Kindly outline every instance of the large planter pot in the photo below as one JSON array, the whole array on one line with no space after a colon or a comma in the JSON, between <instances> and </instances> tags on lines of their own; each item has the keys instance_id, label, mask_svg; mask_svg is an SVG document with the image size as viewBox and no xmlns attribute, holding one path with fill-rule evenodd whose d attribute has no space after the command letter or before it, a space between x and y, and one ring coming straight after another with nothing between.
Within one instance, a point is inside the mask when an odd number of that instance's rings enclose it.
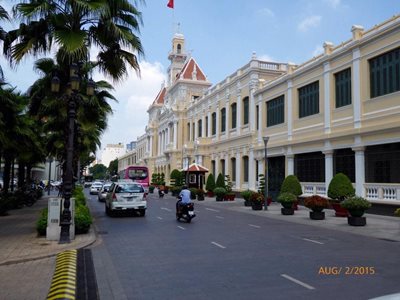
<instances>
[{"instance_id":1,"label":"large planter pot","mask_svg":"<svg viewBox=\"0 0 400 300\"><path fill-rule=\"evenodd\" d=\"M235 194L228 194L230 195L225 195L224 198L225 201L234 201L235 197Z\"/></svg>"},{"instance_id":2,"label":"large planter pot","mask_svg":"<svg viewBox=\"0 0 400 300\"><path fill-rule=\"evenodd\" d=\"M245 200L244 203L245 206L248 207L252 206L252 202L249 200Z\"/></svg>"},{"instance_id":3,"label":"large planter pot","mask_svg":"<svg viewBox=\"0 0 400 300\"><path fill-rule=\"evenodd\" d=\"M207 197L214 197L214 193L211 191L207 191Z\"/></svg>"},{"instance_id":4,"label":"large planter pot","mask_svg":"<svg viewBox=\"0 0 400 300\"><path fill-rule=\"evenodd\" d=\"M348 210L350 214L350 216L355 217L362 217L364 214L365 210L361 209L350 209L352 210Z\"/></svg>"},{"instance_id":5,"label":"large planter pot","mask_svg":"<svg viewBox=\"0 0 400 300\"><path fill-rule=\"evenodd\" d=\"M281 214L284 215L294 215L294 209L292 207L288 208L285 207L281 208Z\"/></svg>"},{"instance_id":6,"label":"large planter pot","mask_svg":"<svg viewBox=\"0 0 400 300\"><path fill-rule=\"evenodd\" d=\"M252 203L251 205L253 210L262 210L263 206L263 203L261 202L252 202Z\"/></svg>"},{"instance_id":7,"label":"large planter pot","mask_svg":"<svg viewBox=\"0 0 400 300\"><path fill-rule=\"evenodd\" d=\"M289 209L293 209L294 211L293 202L282 202L281 205L285 208Z\"/></svg>"},{"instance_id":8,"label":"large planter pot","mask_svg":"<svg viewBox=\"0 0 400 300\"><path fill-rule=\"evenodd\" d=\"M324 220L325 218L325 212L321 211L312 211L309 213L310 219L315 220Z\"/></svg>"},{"instance_id":9,"label":"large planter pot","mask_svg":"<svg viewBox=\"0 0 400 300\"><path fill-rule=\"evenodd\" d=\"M366 224L366 217L355 217L352 216L348 217L348 224L352 226L365 226Z\"/></svg>"},{"instance_id":10,"label":"large planter pot","mask_svg":"<svg viewBox=\"0 0 400 300\"><path fill-rule=\"evenodd\" d=\"M205 199L204 196L205 195L197 195L197 200L199 201L203 201Z\"/></svg>"},{"instance_id":11,"label":"large planter pot","mask_svg":"<svg viewBox=\"0 0 400 300\"><path fill-rule=\"evenodd\" d=\"M340 203L331 203L332 208L335 210L335 216L340 217L348 217L349 215L349 211L341 206Z\"/></svg>"},{"instance_id":12,"label":"large planter pot","mask_svg":"<svg viewBox=\"0 0 400 300\"><path fill-rule=\"evenodd\" d=\"M220 202L221 200L221 203L224 199L224 196L216 196L216 201Z\"/></svg>"}]
</instances>

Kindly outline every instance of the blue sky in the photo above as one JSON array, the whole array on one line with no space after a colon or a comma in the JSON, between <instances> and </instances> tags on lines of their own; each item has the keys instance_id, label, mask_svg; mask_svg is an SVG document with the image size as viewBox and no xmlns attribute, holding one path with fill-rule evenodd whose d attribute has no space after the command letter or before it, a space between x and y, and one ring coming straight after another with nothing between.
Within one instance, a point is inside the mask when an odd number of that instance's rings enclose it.
<instances>
[{"instance_id":1,"label":"blue sky","mask_svg":"<svg viewBox=\"0 0 400 300\"><path fill-rule=\"evenodd\" d=\"M283 0L279 1L265 0L175 0L175 9L169 9L166 5L169 0L147 0L146 6L138 5L143 14L144 25L141 29L140 36L144 47L145 55L141 60L142 78L138 79L134 72L122 83L115 85L114 94L120 102L113 104L114 113L109 120L109 126L102 139L102 147L109 143L128 143L143 134L148 118L147 109L156 96L165 77L165 73L169 64L167 57L171 47L171 39L178 22L186 40L186 50L190 51L210 81L214 85L248 62L253 52L259 57L278 62L291 62L299 64L322 52L323 41L329 41L336 45L350 38L352 25L360 25L368 29L400 12L399 0L355 0L351 1L339 0ZM32 70L32 60L27 60L15 70L9 70L1 57L0 62L5 72L6 80L23 92L37 76ZM17 1L0 1L5 8L11 7Z\"/></svg>"}]
</instances>

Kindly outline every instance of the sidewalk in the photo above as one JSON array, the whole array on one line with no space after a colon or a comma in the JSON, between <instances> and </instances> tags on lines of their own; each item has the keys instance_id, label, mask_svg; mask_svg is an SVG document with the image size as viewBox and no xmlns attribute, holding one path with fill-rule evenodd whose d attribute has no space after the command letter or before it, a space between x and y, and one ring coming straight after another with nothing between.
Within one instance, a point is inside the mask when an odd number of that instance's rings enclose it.
<instances>
[{"instance_id":1,"label":"sidewalk","mask_svg":"<svg viewBox=\"0 0 400 300\"><path fill-rule=\"evenodd\" d=\"M95 234L92 228L88 234L76 235L76 238L68 244L60 244L56 241L47 241L45 237L38 237L36 231L36 222L42 209L47 206L48 195L45 195L32 206L9 211L9 215L0 217L0 279L0 298L9 300L30 299L46 299L49 289L55 268L56 255L64 250L77 249L85 247L93 243L96 239Z\"/></svg>"},{"instance_id":2,"label":"sidewalk","mask_svg":"<svg viewBox=\"0 0 400 300\"><path fill-rule=\"evenodd\" d=\"M266 217L278 220L319 227L328 229L341 231L371 237L393 241L400 242L400 217L394 217L371 214L365 214L367 225L365 226L357 227L351 226L347 224L347 218L339 217L335 217L335 211L330 209L325 209L325 220L311 220L309 217L310 210L303 206L299 206L299 209L292 216L286 216L281 214L281 204L274 202L267 208L269 210L255 211L250 207L244 207L244 199L236 199L233 201L228 201L218 202L213 198L206 197L204 201L195 201L200 205L204 204L218 208L222 208L255 215Z\"/></svg>"}]
</instances>

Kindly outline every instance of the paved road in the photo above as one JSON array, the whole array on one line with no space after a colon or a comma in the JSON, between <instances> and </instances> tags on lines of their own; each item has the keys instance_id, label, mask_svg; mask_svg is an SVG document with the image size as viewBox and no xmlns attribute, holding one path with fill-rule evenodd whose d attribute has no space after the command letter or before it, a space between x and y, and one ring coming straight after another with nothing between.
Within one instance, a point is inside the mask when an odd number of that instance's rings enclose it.
<instances>
[{"instance_id":1,"label":"paved road","mask_svg":"<svg viewBox=\"0 0 400 300\"><path fill-rule=\"evenodd\" d=\"M96 219L96 229L101 237L92 249L100 299L308 299L367 299L381 295L399 292L400 264L398 257L400 243L382 240L290 222L242 213L202 202L195 202L197 217L189 224L176 222L174 214L175 199L168 195L161 200L151 193L148 203L148 209L145 217L107 217L104 212L104 204L97 202L97 197L92 196L89 204Z\"/></svg>"}]
</instances>

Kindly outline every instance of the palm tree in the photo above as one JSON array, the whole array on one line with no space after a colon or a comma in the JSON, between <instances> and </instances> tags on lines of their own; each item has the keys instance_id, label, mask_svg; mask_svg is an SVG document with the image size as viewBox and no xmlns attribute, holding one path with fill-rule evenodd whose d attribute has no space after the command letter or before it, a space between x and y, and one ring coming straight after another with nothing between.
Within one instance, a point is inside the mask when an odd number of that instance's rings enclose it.
<instances>
[{"instance_id":1,"label":"palm tree","mask_svg":"<svg viewBox=\"0 0 400 300\"><path fill-rule=\"evenodd\" d=\"M9 16L6 10L1 6L0 7L0 21L9 20ZM6 31L4 30L2 26L0 26L0 40L3 41L4 41L6 35ZM4 76L3 71L1 65L0 68L0 81L3 82L4 78Z\"/></svg>"},{"instance_id":2,"label":"palm tree","mask_svg":"<svg viewBox=\"0 0 400 300\"><path fill-rule=\"evenodd\" d=\"M127 64L139 73L140 69L137 56L143 55L143 49L140 40L136 34L139 30L142 23L141 14L129 0L105 0L101 1L83 0L79 1L51 0L24 1L13 7L14 17L21 18L25 23L21 23L18 29L8 32L4 44L4 51L11 63L18 63L27 55L37 55L49 52L55 43L57 50L57 60L61 66L68 66L72 63L88 61L90 48L94 45L97 49L96 66L102 72L117 82L127 75Z\"/></svg>"}]
</instances>

